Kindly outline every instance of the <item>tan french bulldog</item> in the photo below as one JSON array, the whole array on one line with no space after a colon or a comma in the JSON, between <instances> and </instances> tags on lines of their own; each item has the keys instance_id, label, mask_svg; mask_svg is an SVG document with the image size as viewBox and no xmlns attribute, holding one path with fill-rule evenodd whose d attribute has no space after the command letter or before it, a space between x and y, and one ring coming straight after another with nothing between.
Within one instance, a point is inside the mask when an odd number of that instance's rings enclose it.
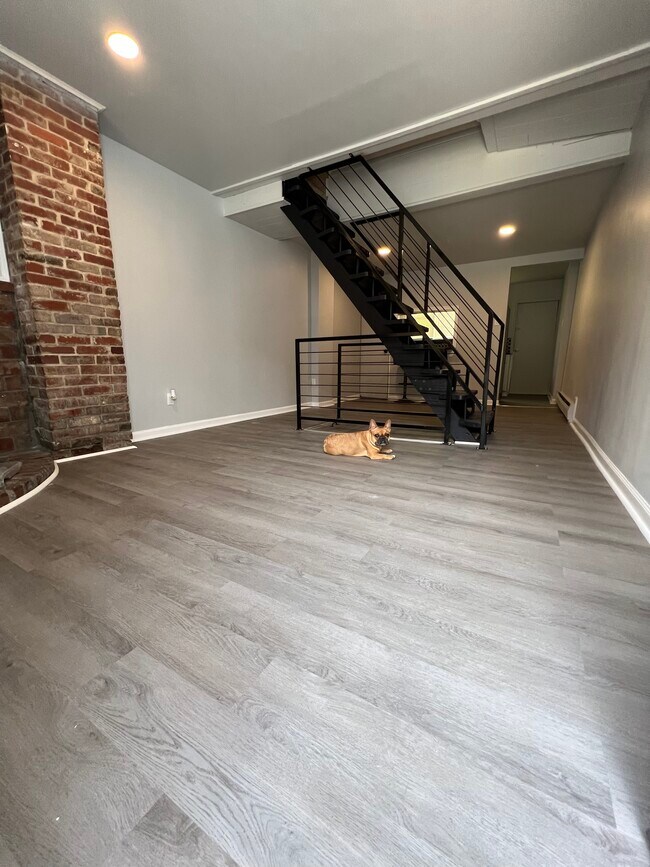
<instances>
[{"instance_id":1,"label":"tan french bulldog","mask_svg":"<svg viewBox=\"0 0 650 867\"><path fill-rule=\"evenodd\" d=\"M372 460L393 460L396 456L389 447L389 443L391 428L391 419L387 420L381 428L375 420L371 418L368 430L356 432L331 434L326 437L323 444L323 450L326 454L340 456L368 457Z\"/></svg>"}]
</instances>

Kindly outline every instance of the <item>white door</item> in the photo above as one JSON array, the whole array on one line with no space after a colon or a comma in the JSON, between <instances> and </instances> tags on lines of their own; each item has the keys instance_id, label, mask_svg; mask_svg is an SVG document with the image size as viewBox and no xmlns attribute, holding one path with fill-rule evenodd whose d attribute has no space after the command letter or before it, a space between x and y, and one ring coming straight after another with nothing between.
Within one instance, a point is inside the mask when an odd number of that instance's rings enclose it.
<instances>
[{"instance_id":1,"label":"white door","mask_svg":"<svg viewBox=\"0 0 650 867\"><path fill-rule=\"evenodd\" d=\"M547 394L551 389L557 326L558 300L546 301L522 302L517 305L514 341L514 352L509 390L509 394Z\"/></svg>"}]
</instances>

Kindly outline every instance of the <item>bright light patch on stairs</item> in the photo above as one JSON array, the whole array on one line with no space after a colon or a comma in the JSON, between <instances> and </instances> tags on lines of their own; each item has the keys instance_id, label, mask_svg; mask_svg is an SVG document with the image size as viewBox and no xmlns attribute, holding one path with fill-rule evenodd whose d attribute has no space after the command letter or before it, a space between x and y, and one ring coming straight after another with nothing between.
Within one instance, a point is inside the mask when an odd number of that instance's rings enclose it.
<instances>
[{"instance_id":1,"label":"bright light patch on stairs","mask_svg":"<svg viewBox=\"0 0 650 867\"><path fill-rule=\"evenodd\" d=\"M430 336L434 339L440 339L441 332L446 339L453 339L456 325L456 312L452 310L440 310L438 311L431 311L427 314L423 313L416 313L412 316L418 324L426 328Z\"/></svg>"}]
</instances>

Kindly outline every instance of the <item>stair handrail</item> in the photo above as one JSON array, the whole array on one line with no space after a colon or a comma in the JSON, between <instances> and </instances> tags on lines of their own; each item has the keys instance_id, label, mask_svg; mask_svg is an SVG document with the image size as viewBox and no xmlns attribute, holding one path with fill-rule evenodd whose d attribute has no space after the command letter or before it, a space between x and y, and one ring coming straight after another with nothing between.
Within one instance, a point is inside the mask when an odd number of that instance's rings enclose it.
<instances>
[{"instance_id":1,"label":"stair handrail","mask_svg":"<svg viewBox=\"0 0 650 867\"><path fill-rule=\"evenodd\" d=\"M358 162L366 168L373 178L396 205L399 212L404 214L413 224L427 242L436 252L455 276L459 279L474 298L487 313L492 315L501 326L504 322L472 285L452 261L436 243L411 212L392 191L374 169L370 163L361 155L356 155L351 153L348 159L341 160L316 169L310 169L298 175L302 179L319 175L348 167L354 162ZM389 216L397 216L396 212L388 212L384 215L375 215L374 219L379 220Z\"/></svg>"},{"instance_id":2,"label":"stair handrail","mask_svg":"<svg viewBox=\"0 0 650 867\"><path fill-rule=\"evenodd\" d=\"M402 202L394 194L364 157L360 155L354 158L363 165L382 188L392 199L398 207L416 227L423 237L436 252L449 268L468 290L486 312L494 318L501 326L505 324L498 315L472 285L452 261L446 255Z\"/></svg>"}]
</instances>

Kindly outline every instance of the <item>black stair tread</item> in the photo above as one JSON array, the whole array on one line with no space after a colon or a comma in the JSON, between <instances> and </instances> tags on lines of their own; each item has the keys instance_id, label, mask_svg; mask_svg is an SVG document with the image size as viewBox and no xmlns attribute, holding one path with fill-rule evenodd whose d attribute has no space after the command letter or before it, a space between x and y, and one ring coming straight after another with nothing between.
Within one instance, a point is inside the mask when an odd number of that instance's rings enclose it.
<instances>
[{"instance_id":1,"label":"black stair tread","mask_svg":"<svg viewBox=\"0 0 650 867\"><path fill-rule=\"evenodd\" d=\"M469 430L476 431L480 431L481 425L480 413L473 417L468 419L460 419L460 424ZM494 412L490 410L487 414L487 421L486 421L488 428L494 419Z\"/></svg>"},{"instance_id":2,"label":"black stair tread","mask_svg":"<svg viewBox=\"0 0 650 867\"><path fill-rule=\"evenodd\" d=\"M361 247L354 248L350 247L347 247L342 250L338 252L333 254L335 259L345 258L346 256L350 256L359 255L367 258L370 252Z\"/></svg>"},{"instance_id":3,"label":"black stair tread","mask_svg":"<svg viewBox=\"0 0 650 867\"><path fill-rule=\"evenodd\" d=\"M424 379L435 379L446 378L448 373L448 369L442 367L438 370L425 368L413 367L405 366L405 371L409 377ZM456 374L460 373L460 369L453 369Z\"/></svg>"},{"instance_id":4,"label":"black stair tread","mask_svg":"<svg viewBox=\"0 0 650 867\"><path fill-rule=\"evenodd\" d=\"M317 233L317 237L319 238L323 238L335 233L336 233L336 229L333 227L328 227L328 228L321 231Z\"/></svg>"},{"instance_id":5,"label":"black stair tread","mask_svg":"<svg viewBox=\"0 0 650 867\"><path fill-rule=\"evenodd\" d=\"M421 332L408 327L406 330L400 331L399 328L409 324L401 321L397 321L395 322L386 322L385 325L391 327L390 333L390 337L401 337L405 336L422 337Z\"/></svg>"},{"instance_id":6,"label":"black stair tread","mask_svg":"<svg viewBox=\"0 0 650 867\"><path fill-rule=\"evenodd\" d=\"M366 296L366 300L371 303L384 301L389 300L389 296L386 294L377 294L379 295Z\"/></svg>"},{"instance_id":7,"label":"black stair tread","mask_svg":"<svg viewBox=\"0 0 650 867\"><path fill-rule=\"evenodd\" d=\"M305 208L300 210L301 217L304 217L312 213L317 212L322 212L322 208L318 205L312 204Z\"/></svg>"}]
</instances>

